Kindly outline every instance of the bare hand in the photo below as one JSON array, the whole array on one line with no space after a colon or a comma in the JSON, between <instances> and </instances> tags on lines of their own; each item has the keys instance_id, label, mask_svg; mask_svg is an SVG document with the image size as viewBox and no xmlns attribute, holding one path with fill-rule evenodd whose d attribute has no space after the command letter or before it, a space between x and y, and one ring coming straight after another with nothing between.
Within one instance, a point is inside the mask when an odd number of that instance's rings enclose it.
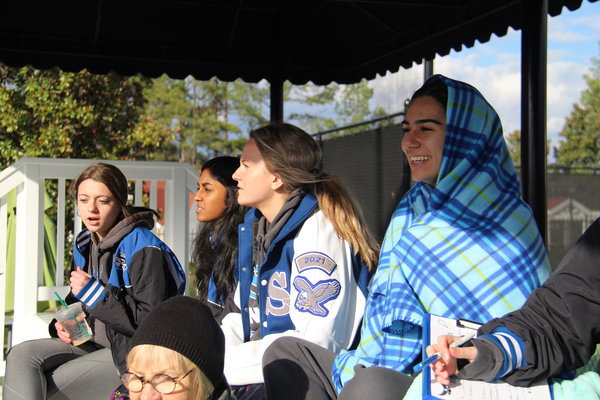
<instances>
[{"instance_id":1,"label":"bare hand","mask_svg":"<svg viewBox=\"0 0 600 400\"><path fill-rule=\"evenodd\" d=\"M84 271L79 267L77 267L76 270L71 272L70 281L71 292L76 296L86 284L91 277L89 274Z\"/></svg>"},{"instance_id":2,"label":"bare hand","mask_svg":"<svg viewBox=\"0 0 600 400\"><path fill-rule=\"evenodd\" d=\"M57 321L55 324L55 326L57 333L59 339L64 342L70 344L72 344L72 339L70 334L64 327L62 323Z\"/></svg>"},{"instance_id":3,"label":"bare hand","mask_svg":"<svg viewBox=\"0 0 600 400\"><path fill-rule=\"evenodd\" d=\"M477 348L473 346L467 347L458 347L450 348L449 345L460 338L459 337L442 335L438 337L438 344L429 345L426 350L428 355L438 352L442 353L442 358L432 364L432 369L437 381L442 384L446 385L450 385L450 377L456 375L458 371L456 359L467 359L470 363L477 357Z\"/></svg>"}]
</instances>

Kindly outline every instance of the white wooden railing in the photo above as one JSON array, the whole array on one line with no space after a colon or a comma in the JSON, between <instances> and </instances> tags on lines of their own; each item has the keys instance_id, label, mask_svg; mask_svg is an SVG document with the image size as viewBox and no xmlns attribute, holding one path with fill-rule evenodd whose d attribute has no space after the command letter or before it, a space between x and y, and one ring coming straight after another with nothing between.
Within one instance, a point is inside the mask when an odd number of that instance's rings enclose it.
<instances>
[{"instance_id":1,"label":"white wooden railing","mask_svg":"<svg viewBox=\"0 0 600 400\"><path fill-rule=\"evenodd\" d=\"M26 340L48 336L47 325L53 313L37 313L37 302L56 300L54 291L66 296L69 288L64 281L64 263L65 245L65 233L71 231L76 235L82 228L81 219L74 213L74 227L65 227L65 202L69 195L67 181L75 179L84 168L100 160L33 158L23 158L0 173L0 322L5 326L5 298L7 285L14 285L14 317L12 321L10 346ZM190 235L195 226L190 205L190 193L195 192L199 173L189 164L170 162L120 161L103 161L119 167L130 182L134 184L133 205L141 205L143 195L148 194L150 208L157 209L157 204L164 202L164 231L159 232L161 237L172 249L188 270ZM44 186L47 179L56 181L58 186L56 227L56 286L43 286L44 228ZM17 189L16 204L16 237L14 282L6 282L7 244L7 196L13 189ZM4 376L5 364L3 351L5 340L3 332L0 336L0 376ZM164 181L164 197L159 195L158 186L163 187ZM143 191L144 181L149 189L149 194Z\"/></svg>"}]
</instances>

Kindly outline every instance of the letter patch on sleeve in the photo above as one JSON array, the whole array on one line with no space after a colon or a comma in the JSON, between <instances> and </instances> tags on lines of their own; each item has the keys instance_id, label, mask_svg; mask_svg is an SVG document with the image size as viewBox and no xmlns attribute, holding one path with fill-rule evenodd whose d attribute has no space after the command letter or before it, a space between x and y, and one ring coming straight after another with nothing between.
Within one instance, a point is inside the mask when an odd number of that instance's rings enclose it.
<instances>
[{"instance_id":1,"label":"letter patch on sleeve","mask_svg":"<svg viewBox=\"0 0 600 400\"><path fill-rule=\"evenodd\" d=\"M325 303L338 297L341 290L341 285L339 281L334 279L324 280L318 282L314 285L304 277L298 275L293 282L294 286L299 292L295 304L296 309L303 312L308 312L314 315L324 317L328 315L329 311L324 305Z\"/></svg>"},{"instance_id":2,"label":"letter patch on sleeve","mask_svg":"<svg viewBox=\"0 0 600 400\"><path fill-rule=\"evenodd\" d=\"M331 275L335 268L336 264L334 260L325 254L317 252L310 252L299 255L295 258L295 262L298 272L301 273L308 269L315 268L319 269L323 271L329 275Z\"/></svg>"}]
</instances>

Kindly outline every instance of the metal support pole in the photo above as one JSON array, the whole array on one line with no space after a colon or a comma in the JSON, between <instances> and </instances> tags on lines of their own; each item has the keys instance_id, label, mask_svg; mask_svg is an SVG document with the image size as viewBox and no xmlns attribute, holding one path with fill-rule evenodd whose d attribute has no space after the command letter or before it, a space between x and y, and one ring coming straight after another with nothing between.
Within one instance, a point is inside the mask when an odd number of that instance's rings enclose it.
<instances>
[{"instance_id":1,"label":"metal support pole","mask_svg":"<svg viewBox=\"0 0 600 400\"><path fill-rule=\"evenodd\" d=\"M433 59L425 59L423 60L424 72L424 81L426 81L434 74L433 67Z\"/></svg>"},{"instance_id":2,"label":"metal support pole","mask_svg":"<svg viewBox=\"0 0 600 400\"><path fill-rule=\"evenodd\" d=\"M547 24L548 0L530 0L522 2L523 10L521 76L521 162L523 193L524 200L531 206L542 237L546 244L547 235L546 163L546 144L547 130L546 125L547 89Z\"/></svg>"},{"instance_id":3,"label":"metal support pole","mask_svg":"<svg viewBox=\"0 0 600 400\"><path fill-rule=\"evenodd\" d=\"M283 80L279 77L272 77L270 81L270 122L283 122L284 117L283 96Z\"/></svg>"}]
</instances>

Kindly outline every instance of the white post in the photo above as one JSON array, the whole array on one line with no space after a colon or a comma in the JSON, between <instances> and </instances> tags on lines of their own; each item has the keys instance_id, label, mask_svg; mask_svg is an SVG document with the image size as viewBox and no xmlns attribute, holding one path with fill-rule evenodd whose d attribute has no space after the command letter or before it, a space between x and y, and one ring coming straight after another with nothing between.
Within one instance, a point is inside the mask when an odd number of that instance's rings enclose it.
<instances>
[{"instance_id":1,"label":"white post","mask_svg":"<svg viewBox=\"0 0 600 400\"><path fill-rule=\"evenodd\" d=\"M157 200L158 196L157 185L157 181L155 180L151 180L150 182L149 195L149 208L158 211L157 208ZM158 230L156 224L153 228L152 232L158 236Z\"/></svg>"},{"instance_id":2,"label":"white post","mask_svg":"<svg viewBox=\"0 0 600 400\"><path fill-rule=\"evenodd\" d=\"M187 216L188 210L188 191L186 185L186 172L184 168L173 168L173 175L172 180L167 182L166 187L166 203L165 208L168 212L165 219L165 236L167 243L175 253L185 270L187 276L188 268L188 256L189 248L188 237L189 225Z\"/></svg>"},{"instance_id":3,"label":"white post","mask_svg":"<svg viewBox=\"0 0 600 400\"><path fill-rule=\"evenodd\" d=\"M156 180L152 180L151 182L150 180L150 191L149 195L150 199L150 203L149 204L150 208L156 210L157 208L158 195L157 182Z\"/></svg>"},{"instance_id":4,"label":"white post","mask_svg":"<svg viewBox=\"0 0 600 400\"><path fill-rule=\"evenodd\" d=\"M74 224L73 230L74 240L76 239L78 234L83 230L82 225L82 220L79 214L77 207L77 205L75 205L75 212L73 224Z\"/></svg>"},{"instance_id":5,"label":"white post","mask_svg":"<svg viewBox=\"0 0 600 400\"><path fill-rule=\"evenodd\" d=\"M0 293L3 295L0 295L0 320L2 328L2 332L0 335L0 376L4 376L5 367L4 352L3 353L4 345L5 311L6 276L7 250L6 246L7 240L7 196L3 197L0 197L0 227L2 227L0 230L0 248ZM8 343L9 348L12 343Z\"/></svg>"},{"instance_id":6,"label":"white post","mask_svg":"<svg viewBox=\"0 0 600 400\"><path fill-rule=\"evenodd\" d=\"M137 206L142 206L143 204L143 180L138 178L135 182L134 199L134 205Z\"/></svg>"},{"instance_id":7,"label":"white post","mask_svg":"<svg viewBox=\"0 0 600 400\"><path fill-rule=\"evenodd\" d=\"M35 327L37 308L37 289L41 282L40 278L43 264L43 208L44 204L43 185L40 181L39 165L25 164L24 169L25 180L22 188L17 195L17 225L15 253L15 287L13 337L13 345L31 338L39 337Z\"/></svg>"},{"instance_id":8,"label":"white post","mask_svg":"<svg viewBox=\"0 0 600 400\"><path fill-rule=\"evenodd\" d=\"M64 285L64 266L65 228L65 210L66 206L65 185L65 179L61 177L58 181L57 218L56 243L57 254L56 255L56 274L55 278L56 286L60 286Z\"/></svg>"}]
</instances>

